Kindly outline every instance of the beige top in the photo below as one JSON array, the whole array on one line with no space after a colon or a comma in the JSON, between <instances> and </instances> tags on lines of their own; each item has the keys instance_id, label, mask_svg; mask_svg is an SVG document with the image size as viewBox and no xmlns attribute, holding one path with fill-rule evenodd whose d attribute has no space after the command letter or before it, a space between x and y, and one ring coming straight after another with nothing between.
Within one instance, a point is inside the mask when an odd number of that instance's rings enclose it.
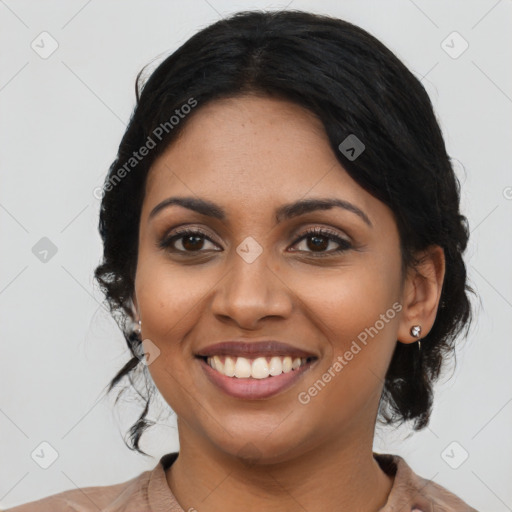
<instances>
[{"instance_id":1,"label":"beige top","mask_svg":"<svg viewBox=\"0 0 512 512\"><path fill-rule=\"evenodd\" d=\"M178 452L163 455L154 469L146 471L128 481L114 485L90 487L69 490L26 504L9 509L3 512L171 512L185 512L177 502L167 483L165 471L177 458ZM433 482L416 475L402 457L395 455L374 453L374 457L385 472L390 475L395 476L392 488L385 505L378 512L478 512L445 488Z\"/></svg>"}]
</instances>

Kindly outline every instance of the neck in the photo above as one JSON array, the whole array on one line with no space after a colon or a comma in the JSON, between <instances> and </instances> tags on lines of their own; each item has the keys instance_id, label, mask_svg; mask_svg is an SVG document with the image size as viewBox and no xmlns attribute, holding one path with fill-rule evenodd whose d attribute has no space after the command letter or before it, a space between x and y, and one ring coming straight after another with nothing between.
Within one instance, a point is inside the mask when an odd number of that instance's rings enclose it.
<instances>
[{"instance_id":1,"label":"neck","mask_svg":"<svg viewBox=\"0 0 512 512\"><path fill-rule=\"evenodd\" d=\"M343 435L343 442L327 443L305 452L289 457L286 461L272 464L250 463L221 451L203 438L196 436L185 427L180 429L180 448L179 457L166 473L169 487L184 510L198 510L202 512L266 511L293 512L301 509L310 512L318 512L328 510L358 510L368 512L376 512L384 506L393 484L393 477L386 475L372 455L372 437L365 442L360 435L351 442Z\"/></svg>"}]
</instances>

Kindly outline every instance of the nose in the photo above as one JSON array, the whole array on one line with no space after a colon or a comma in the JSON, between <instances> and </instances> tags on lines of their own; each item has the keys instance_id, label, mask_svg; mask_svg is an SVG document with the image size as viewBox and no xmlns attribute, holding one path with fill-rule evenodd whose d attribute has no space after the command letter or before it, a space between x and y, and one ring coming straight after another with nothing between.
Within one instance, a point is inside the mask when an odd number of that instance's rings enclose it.
<instances>
[{"instance_id":1,"label":"nose","mask_svg":"<svg viewBox=\"0 0 512 512\"><path fill-rule=\"evenodd\" d=\"M217 285L213 298L211 306L213 314L222 322L235 322L239 328L251 330L257 329L260 325L262 320L268 317L284 319L290 316L293 308L293 292L289 283L285 282L281 272L276 266L271 257L267 257L269 251L264 251L253 261L245 259L237 253L234 253L229 263L230 269Z\"/></svg>"}]
</instances>

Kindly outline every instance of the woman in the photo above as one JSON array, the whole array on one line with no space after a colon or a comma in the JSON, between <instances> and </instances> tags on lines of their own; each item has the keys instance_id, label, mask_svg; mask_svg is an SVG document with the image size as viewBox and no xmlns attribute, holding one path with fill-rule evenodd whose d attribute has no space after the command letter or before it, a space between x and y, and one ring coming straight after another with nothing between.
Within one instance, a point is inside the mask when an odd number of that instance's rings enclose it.
<instances>
[{"instance_id":1,"label":"woman","mask_svg":"<svg viewBox=\"0 0 512 512\"><path fill-rule=\"evenodd\" d=\"M416 431L427 426L432 406L432 387L462 330L469 327L471 314L463 255L468 239L467 222L459 210L459 190L430 101L421 84L388 49L364 30L338 19L290 11L240 13L201 30L156 68L137 96L138 102L104 186L99 226L104 245L104 260L95 273L120 324L133 357L112 380L110 389L127 376L135 388L142 379L151 386L146 407L131 431L132 448L139 450L153 384L177 415L180 451L164 455L155 468L119 485L70 490L11 510L16 512L73 510L136 511L210 511L254 510L475 511L447 489L416 475L401 456L372 452L376 420L391 424L412 420Z\"/></svg>"}]
</instances>

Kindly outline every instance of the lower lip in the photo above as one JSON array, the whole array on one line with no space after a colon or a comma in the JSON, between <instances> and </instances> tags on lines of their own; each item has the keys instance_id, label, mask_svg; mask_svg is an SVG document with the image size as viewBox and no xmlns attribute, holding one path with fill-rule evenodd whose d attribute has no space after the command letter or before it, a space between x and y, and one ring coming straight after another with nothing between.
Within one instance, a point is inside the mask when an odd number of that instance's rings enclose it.
<instances>
[{"instance_id":1,"label":"lower lip","mask_svg":"<svg viewBox=\"0 0 512 512\"><path fill-rule=\"evenodd\" d=\"M229 377L222 374L210 367L203 359L198 359L209 380L227 394L236 398L249 399L264 399L275 395L289 388L307 371L315 364L315 360L287 373L282 373L278 376L272 376L264 379L244 378Z\"/></svg>"}]
</instances>

